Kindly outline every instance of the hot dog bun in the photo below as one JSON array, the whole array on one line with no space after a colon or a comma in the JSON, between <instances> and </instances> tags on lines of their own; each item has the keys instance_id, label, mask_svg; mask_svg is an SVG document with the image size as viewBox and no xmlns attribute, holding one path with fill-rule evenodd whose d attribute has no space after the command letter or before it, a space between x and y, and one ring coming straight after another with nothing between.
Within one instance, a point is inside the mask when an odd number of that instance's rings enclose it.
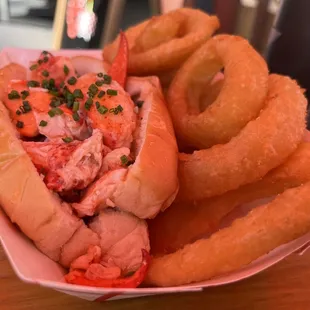
<instances>
[{"instance_id":1,"label":"hot dog bun","mask_svg":"<svg viewBox=\"0 0 310 310\"><path fill-rule=\"evenodd\" d=\"M39 249L53 260L58 261L60 257L61 248L72 236L77 229L84 223L71 213L69 208L65 204L61 204L59 199L49 191L22 146L15 129L12 124L8 113L1 101L0 103L0 204L12 222L17 224L22 231L33 241Z\"/></svg>"},{"instance_id":2,"label":"hot dog bun","mask_svg":"<svg viewBox=\"0 0 310 310\"><path fill-rule=\"evenodd\" d=\"M127 90L131 96L138 96L138 100L143 101L143 105L138 114L138 123L134 138L134 151L136 158L135 163L128 168L127 176L124 181L120 183L114 195L114 203L122 209L132 213L141 218L152 218L159 212L169 207L176 195L178 190L177 165L178 163L178 151L173 127L164 99L161 88L159 79L156 77L130 77L127 81Z\"/></svg>"}]
</instances>

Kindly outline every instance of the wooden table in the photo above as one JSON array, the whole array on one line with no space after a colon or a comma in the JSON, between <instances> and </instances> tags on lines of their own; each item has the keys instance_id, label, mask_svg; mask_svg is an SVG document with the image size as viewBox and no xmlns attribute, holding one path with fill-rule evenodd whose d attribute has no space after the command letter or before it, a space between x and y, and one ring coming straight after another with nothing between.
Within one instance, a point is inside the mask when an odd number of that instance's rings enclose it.
<instances>
[{"instance_id":1,"label":"wooden table","mask_svg":"<svg viewBox=\"0 0 310 310\"><path fill-rule=\"evenodd\" d=\"M302 256L293 255L270 269L247 280L226 286L208 289L201 293L175 294L107 302L103 304L90 302L82 300L59 293L52 290L26 284L20 281L15 275L0 246L0 310L40 309L47 310L62 310L66 309L75 310L94 310L99 309L112 310L129 309L140 310L166 310L169 306L173 309L190 309L233 310L237 309L264 310L299 310L310 309L310 250Z\"/></svg>"}]
</instances>

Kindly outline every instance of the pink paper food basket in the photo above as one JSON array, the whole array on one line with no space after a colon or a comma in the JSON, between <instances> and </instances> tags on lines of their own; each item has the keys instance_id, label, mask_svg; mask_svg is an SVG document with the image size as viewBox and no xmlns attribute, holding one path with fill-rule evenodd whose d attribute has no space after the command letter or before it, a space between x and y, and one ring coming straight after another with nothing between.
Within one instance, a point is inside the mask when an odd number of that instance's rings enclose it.
<instances>
[{"instance_id":1,"label":"pink paper food basket","mask_svg":"<svg viewBox=\"0 0 310 310\"><path fill-rule=\"evenodd\" d=\"M10 221L0 208L0 237L1 243L16 274L21 280L27 283L35 284L51 288L58 291L84 299L92 301L99 301L138 297L151 295L171 293L200 291L208 287L222 285L235 282L249 277L258 273L273 265L293 253L307 248L308 243L310 243L310 233L294 241L277 248L268 254L260 258L244 268L232 273L206 281L184 286L163 288L112 289L96 288L68 284L64 282L63 277L65 270L59 265L40 252L27 237L22 234ZM11 62L28 65L29 61L37 58L41 51L37 50L5 48L0 52L0 68ZM56 55L66 55L70 56L79 55L89 55L97 58L101 58L101 51L97 50L63 50L52 52Z\"/></svg>"}]
</instances>

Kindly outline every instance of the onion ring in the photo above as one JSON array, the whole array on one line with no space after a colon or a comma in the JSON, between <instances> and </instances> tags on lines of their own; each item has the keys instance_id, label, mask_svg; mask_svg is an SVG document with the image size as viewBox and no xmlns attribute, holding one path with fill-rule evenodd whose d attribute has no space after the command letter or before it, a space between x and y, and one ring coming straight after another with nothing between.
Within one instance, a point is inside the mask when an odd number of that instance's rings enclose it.
<instances>
[{"instance_id":1,"label":"onion ring","mask_svg":"<svg viewBox=\"0 0 310 310\"><path fill-rule=\"evenodd\" d=\"M209 40L189 58L177 73L168 91L168 103L179 140L183 143L199 148L207 148L213 145L225 143L238 134L247 123L258 115L264 104L268 89L268 69L264 60L245 39L237 36L223 35L217 35ZM225 77L222 90L214 102L201 112L199 105L199 99L207 84L216 73L224 67Z\"/></svg>"},{"instance_id":2,"label":"onion ring","mask_svg":"<svg viewBox=\"0 0 310 310\"><path fill-rule=\"evenodd\" d=\"M152 254L157 255L171 253L181 248L187 244L193 242L218 230L222 219L230 213L237 206L260 199L277 195L283 192L287 189L299 186L302 184L310 181L310 143L305 142L300 144L295 152L289 157L285 163L272 170L262 179L254 183L248 184L219 196L214 197L196 202L175 203L149 223L150 240L152 245Z\"/></svg>"},{"instance_id":3,"label":"onion ring","mask_svg":"<svg viewBox=\"0 0 310 310\"><path fill-rule=\"evenodd\" d=\"M269 78L269 87L268 96L264 109L257 118L246 125L237 136L231 139L228 143L221 145L216 145L211 148L197 151L192 154L179 153L179 179L180 183L179 200L198 200L222 194L230 190L237 189L239 186L257 181L272 169L283 163L290 154L295 151L302 139L305 131L305 121L307 101L303 94L303 90L291 78L273 74Z\"/></svg>"},{"instance_id":4,"label":"onion ring","mask_svg":"<svg viewBox=\"0 0 310 310\"><path fill-rule=\"evenodd\" d=\"M163 15L154 17L130 28L125 32L129 45L129 56L128 73L132 75L149 75L178 68L200 45L210 38L213 33L219 28L219 19L215 16L211 16L197 9L182 8ZM111 63L115 57L118 45L119 35L114 42L106 46L103 51L103 58L107 61Z\"/></svg>"},{"instance_id":5,"label":"onion ring","mask_svg":"<svg viewBox=\"0 0 310 310\"><path fill-rule=\"evenodd\" d=\"M174 286L199 281L206 280L219 275L234 271L246 265L277 247L293 240L307 233L310 229L310 182L293 189L289 189L269 203L256 208L249 212L245 217L235 220L232 225L217 232L208 239L202 239L195 242L172 254L165 255L157 258L153 258L145 281L148 284L159 286Z\"/></svg>"}]
</instances>

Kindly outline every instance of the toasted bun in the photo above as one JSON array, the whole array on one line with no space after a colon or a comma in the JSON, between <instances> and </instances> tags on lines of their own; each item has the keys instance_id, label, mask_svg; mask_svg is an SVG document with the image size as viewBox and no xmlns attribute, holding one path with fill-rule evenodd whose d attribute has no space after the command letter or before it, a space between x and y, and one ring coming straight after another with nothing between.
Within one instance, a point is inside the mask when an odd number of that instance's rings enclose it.
<instances>
[{"instance_id":1,"label":"toasted bun","mask_svg":"<svg viewBox=\"0 0 310 310\"><path fill-rule=\"evenodd\" d=\"M5 93L6 87L11 80L18 79L22 80L26 79L27 75L27 71L26 68L18 64L12 63L9 64L0 69L0 100L3 102Z\"/></svg>"},{"instance_id":2,"label":"toasted bun","mask_svg":"<svg viewBox=\"0 0 310 310\"><path fill-rule=\"evenodd\" d=\"M0 204L13 223L16 223L19 227L37 246L40 250L55 261L59 260L61 248L71 237L77 229L81 226L83 222L71 213L69 208L61 204L57 197L49 191L40 177L30 159L24 150L20 141L17 137L16 131L11 122L7 111L1 101L0 103Z\"/></svg>"},{"instance_id":3,"label":"toasted bun","mask_svg":"<svg viewBox=\"0 0 310 310\"><path fill-rule=\"evenodd\" d=\"M177 168L178 162L178 151L172 123L167 109L161 89L159 79L155 77L140 78L134 77L130 77L127 82L127 90L131 96L137 96L144 102L138 116L138 125L136 130L134 139L135 141L134 150L136 158L133 165L129 166L126 178L118 186L116 191L113 196L114 203L122 209L130 212L141 218L152 218L161 210L166 209L172 202L177 194L178 188Z\"/></svg>"}]
</instances>

